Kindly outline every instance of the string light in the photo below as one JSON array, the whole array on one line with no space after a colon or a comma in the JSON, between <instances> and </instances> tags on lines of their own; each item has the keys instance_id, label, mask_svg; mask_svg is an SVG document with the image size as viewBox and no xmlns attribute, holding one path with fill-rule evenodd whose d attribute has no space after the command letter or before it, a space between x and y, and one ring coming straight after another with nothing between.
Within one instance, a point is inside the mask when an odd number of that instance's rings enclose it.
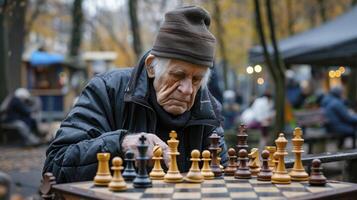
<instances>
[{"instance_id":1,"label":"string light","mask_svg":"<svg viewBox=\"0 0 357 200\"><path fill-rule=\"evenodd\" d=\"M329 73L329 77L331 78L335 78L336 74L337 73L333 70L330 70Z\"/></svg>"}]
</instances>

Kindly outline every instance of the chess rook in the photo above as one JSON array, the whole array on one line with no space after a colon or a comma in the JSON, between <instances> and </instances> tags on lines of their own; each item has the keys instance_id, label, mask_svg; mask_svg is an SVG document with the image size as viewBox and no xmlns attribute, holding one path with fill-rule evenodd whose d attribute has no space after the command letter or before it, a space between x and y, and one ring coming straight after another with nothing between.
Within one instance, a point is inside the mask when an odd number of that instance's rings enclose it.
<instances>
[{"instance_id":1,"label":"chess rook","mask_svg":"<svg viewBox=\"0 0 357 200\"><path fill-rule=\"evenodd\" d=\"M301 158L301 154L304 152L303 147L304 140L302 137L302 131L300 127L295 128L293 135L294 135L293 140L292 138L293 148L292 152L295 153L295 159L293 168L289 175L290 175L292 180L295 181L306 181L310 178L309 177L304 168L302 164Z\"/></svg>"},{"instance_id":2,"label":"chess rook","mask_svg":"<svg viewBox=\"0 0 357 200\"><path fill-rule=\"evenodd\" d=\"M278 165L271 179L272 183L277 184L287 184L291 183L291 178L289 174L287 172L285 165L284 157L288 154L286 150L287 141L283 133L280 133L278 139L275 140L275 141L277 148L277 152L274 153L279 157Z\"/></svg>"},{"instance_id":3,"label":"chess rook","mask_svg":"<svg viewBox=\"0 0 357 200\"><path fill-rule=\"evenodd\" d=\"M222 176L222 169L221 169L217 159L218 155L218 150L220 149L219 144L220 135L219 137L215 131L214 131L210 137L209 137L211 144L209 148L210 152L211 150L212 157L211 164L210 166L216 178L221 178Z\"/></svg>"},{"instance_id":4,"label":"chess rook","mask_svg":"<svg viewBox=\"0 0 357 200\"><path fill-rule=\"evenodd\" d=\"M112 164L113 165L111 168L113 171L113 177L111 181L108 186L109 190L114 191L123 191L127 189L126 183L125 182L121 174L121 170L123 169L122 165L123 163L122 159L119 157L115 157L114 159L113 157Z\"/></svg>"},{"instance_id":5,"label":"chess rook","mask_svg":"<svg viewBox=\"0 0 357 200\"><path fill-rule=\"evenodd\" d=\"M97 153L98 166L96 175L94 178L94 184L97 186L107 186L111 180L112 178L109 168L109 165L110 153Z\"/></svg>"},{"instance_id":6,"label":"chess rook","mask_svg":"<svg viewBox=\"0 0 357 200\"><path fill-rule=\"evenodd\" d=\"M137 175L136 171L134 167L135 158L134 157L134 153L132 151L128 150L125 154L126 167L125 168L122 175L125 181L130 181L134 180Z\"/></svg>"},{"instance_id":7,"label":"chess rook","mask_svg":"<svg viewBox=\"0 0 357 200\"><path fill-rule=\"evenodd\" d=\"M177 149L179 144L179 141L175 138L177 138L177 134L175 131L171 131L169 135L170 135L170 140L167 141L169 147L170 163L169 168L165 176L164 177L164 181L170 183L174 183L181 182L183 181L183 177L180 173L178 169L177 162L177 156L180 154Z\"/></svg>"},{"instance_id":8,"label":"chess rook","mask_svg":"<svg viewBox=\"0 0 357 200\"><path fill-rule=\"evenodd\" d=\"M145 188L152 187L152 183L151 180L148 175L146 167L147 167L147 162L149 158L146 155L147 150L149 145L145 144L146 138L143 134L139 139L139 145L137 146L139 154L139 155L136 160L137 160L138 164L138 173L136 177L133 182L133 186L136 188Z\"/></svg>"}]
</instances>

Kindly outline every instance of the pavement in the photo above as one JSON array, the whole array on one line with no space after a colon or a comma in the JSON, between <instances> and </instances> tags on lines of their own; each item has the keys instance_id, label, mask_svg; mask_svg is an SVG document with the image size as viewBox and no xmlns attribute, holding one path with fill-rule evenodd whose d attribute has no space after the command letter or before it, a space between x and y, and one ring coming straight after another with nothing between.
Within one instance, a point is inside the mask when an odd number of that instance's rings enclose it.
<instances>
[{"instance_id":1,"label":"pavement","mask_svg":"<svg viewBox=\"0 0 357 200\"><path fill-rule=\"evenodd\" d=\"M39 188L41 181L42 168L45 160L45 152L48 146L44 145L37 147L30 147L8 146L0 146L0 171L7 173L11 177L12 181L12 186L11 190L13 195L17 194L21 196L25 199L39 199Z\"/></svg>"}]
</instances>

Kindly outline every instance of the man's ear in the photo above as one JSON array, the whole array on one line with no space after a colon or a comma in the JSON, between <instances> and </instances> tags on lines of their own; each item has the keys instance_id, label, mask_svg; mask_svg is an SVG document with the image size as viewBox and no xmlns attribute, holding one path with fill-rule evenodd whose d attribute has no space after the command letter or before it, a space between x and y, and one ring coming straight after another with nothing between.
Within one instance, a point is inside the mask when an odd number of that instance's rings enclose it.
<instances>
[{"instance_id":1,"label":"man's ear","mask_svg":"<svg viewBox=\"0 0 357 200\"><path fill-rule=\"evenodd\" d=\"M154 78L155 76L155 70L153 66L152 67L152 63L155 57L154 55L149 54L145 60L145 67L147 71L147 73L149 77L150 78Z\"/></svg>"}]
</instances>

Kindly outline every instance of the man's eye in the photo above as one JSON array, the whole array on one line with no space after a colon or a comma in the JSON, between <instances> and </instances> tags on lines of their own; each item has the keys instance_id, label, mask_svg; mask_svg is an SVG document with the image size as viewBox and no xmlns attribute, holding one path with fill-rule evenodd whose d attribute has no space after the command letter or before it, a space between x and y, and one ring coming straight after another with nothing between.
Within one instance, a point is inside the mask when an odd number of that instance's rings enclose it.
<instances>
[{"instance_id":1,"label":"man's eye","mask_svg":"<svg viewBox=\"0 0 357 200\"><path fill-rule=\"evenodd\" d=\"M192 82L194 83L192 84L199 84L201 82L202 78L193 78Z\"/></svg>"},{"instance_id":2,"label":"man's eye","mask_svg":"<svg viewBox=\"0 0 357 200\"><path fill-rule=\"evenodd\" d=\"M185 75L183 74L179 74L173 73L172 76L176 79L184 79L185 77Z\"/></svg>"}]
</instances>

